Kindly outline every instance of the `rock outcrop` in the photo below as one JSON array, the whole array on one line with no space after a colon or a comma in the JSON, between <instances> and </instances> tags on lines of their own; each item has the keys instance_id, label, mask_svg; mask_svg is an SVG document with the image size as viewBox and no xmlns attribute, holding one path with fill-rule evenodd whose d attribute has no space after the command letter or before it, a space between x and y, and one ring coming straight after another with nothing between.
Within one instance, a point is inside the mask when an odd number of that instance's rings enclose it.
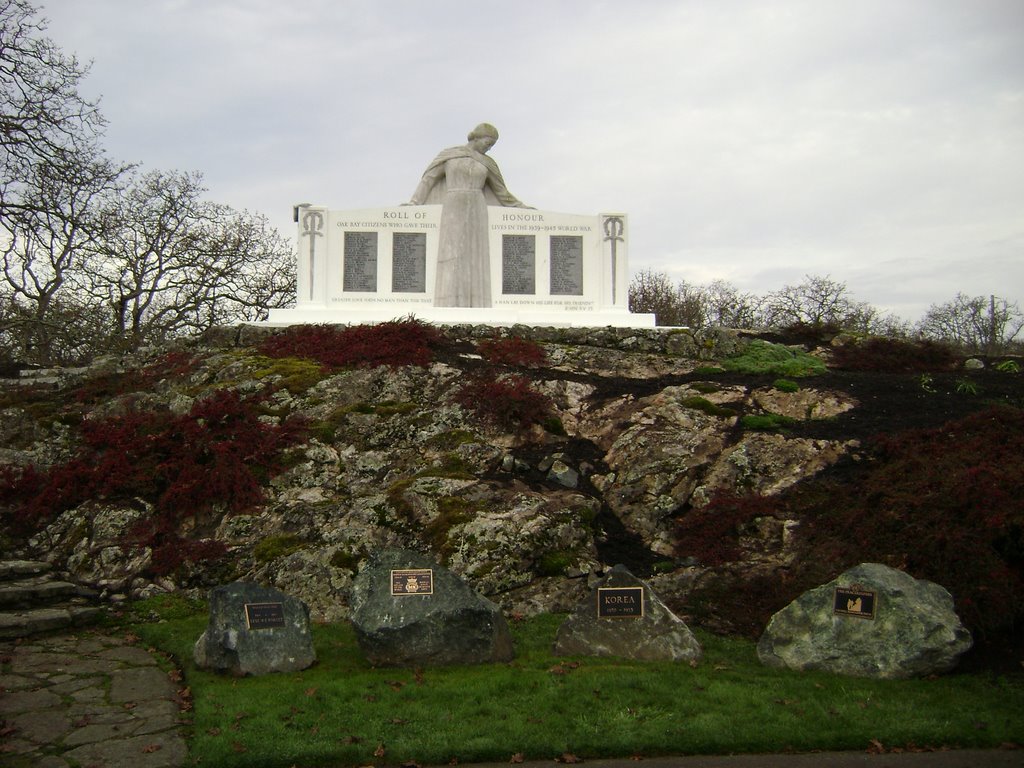
<instances>
[{"instance_id":1,"label":"rock outcrop","mask_svg":"<svg viewBox=\"0 0 1024 768\"><path fill-rule=\"evenodd\" d=\"M428 366L328 371L306 360L268 360L254 346L274 330L247 326L209 333L203 339L180 341L175 349L143 350L126 359L106 358L87 368L27 382L3 382L12 393L0 413L0 442L6 445L3 459L12 465L57 466L75 456L82 438L72 425L140 411L185 414L196 403L224 389L261 397L268 425L296 415L310 426L308 438L287 451L287 469L267 482L262 505L236 515L216 509L181 519L181 539L211 539L229 549L224 562L184 560L178 568L161 567L151 547L141 545L135 532L158 513L153 499L91 500L61 513L31 540L24 556L37 556L113 602L187 588L201 595L212 585L239 578L272 585L306 602L316 620L347 618L353 577L370 553L385 546L425 550L508 612L569 611L586 592L585 575L619 562L674 564L678 518L723 491L776 492L827 468L856 447L854 441L744 430L739 415L777 410L806 424L856 406L847 394L804 387L798 393L778 393L763 386L721 381L698 368L705 361L740 351L749 339L740 332L717 329L698 335L678 330L518 328L505 331L543 343L549 365L526 372L533 387L551 400L550 424L509 433L482 421L452 398L467 372L482 364L472 344L495 333L492 327L444 328L454 348ZM175 371L151 380L138 373L160 368L169 353L178 357ZM81 394L92 385L103 397Z\"/></svg>"}]
</instances>

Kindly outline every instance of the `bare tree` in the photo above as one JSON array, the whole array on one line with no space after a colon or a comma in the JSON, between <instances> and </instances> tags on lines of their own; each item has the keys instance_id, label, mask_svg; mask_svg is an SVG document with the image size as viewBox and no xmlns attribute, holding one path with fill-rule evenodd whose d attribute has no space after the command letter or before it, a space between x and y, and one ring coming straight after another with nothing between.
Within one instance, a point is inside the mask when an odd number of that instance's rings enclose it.
<instances>
[{"instance_id":1,"label":"bare tree","mask_svg":"<svg viewBox=\"0 0 1024 768\"><path fill-rule=\"evenodd\" d=\"M798 325L820 329L828 327L866 332L871 332L879 311L867 303L856 301L851 297L845 284L832 279L828 276L816 276L808 275L801 284L784 286L781 290L770 293L765 297L764 310L764 322L767 327L782 328Z\"/></svg>"},{"instance_id":2,"label":"bare tree","mask_svg":"<svg viewBox=\"0 0 1024 768\"><path fill-rule=\"evenodd\" d=\"M760 324L762 299L755 294L742 292L726 280L716 280L697 289L704 307L703 313L709 325L731 328L755 328Z\"/></svg>"},{"instance_id":3,"label":"bare tree","mask_svg":"<svg viewBox=\"0 0 1024 768\"><path fill-rule=\"evenodd\" d=\"M156 343L170 337L198 332L217 324L264 319L270 307L284 306L294 295L295 275L290 245L261 217L235 211L229 207L204 200L201 174L153 171L134 179L111 204L106 217L112 224L106 239L100 245L88 271L88 293L110 312L111 332L126 349Z\"/></svg>"},{"instance_id":4,"label":"bare tree","mask_svg":"<svg viewBox=\"0 0 1024 768\"><path fill-rule=\"evenodd\" d=\"M696 328L705 326L706 322L700 297L696 291L683 281L673 284L667 274L643 269L633 277L629 287L629 307L632 312L654 314L658 326L683 326Z\"/></svg>"},{"instance_id":5,"label":"bare tree","mask_svg":"<svg viewBox=\"0 0 1024 768\"><path fill-rule=\"evenodd\" d=\"M10 206L0 221L0 269L0 288L11 308L9 317L18 317L17 325L3 324L0 328L5 344L23 360L33 362L70 362L78 359L88 346L77 340L76 333L85 331L81 316L85 305L78 279L84 270L90 253L104 237L107 223L102 211L104 199L115 187L123 169L100 154L83 151L78 154L67 153L58 166L46 160L30 167L30 176L21 184L16 205ZM97 340L91 333L87 338Z\"/></svg>"},{"instance_id":6,"label":"bare tree","mask_svg":"<svg viewBox=\"0 0 1024 768\"><path fill-rule=\"evenodd\" d=\"M1024 315L1017 304L992 295L972 297L959 293L951 301L941 305L932 305L918 325L919 331L926 337L956 344L969 352L993 355L1006 353L1024 329Z\"/></svg>"},{"instance_id":7,"label":"bare tree","mask_svg":"<svg viewBox=\"0 0 1024 768\"><path fill-rule=\"evenodd\" d=\"M69 156L94 153L96 141L104 125L96 103L83 98L78 90L80 82L89 69L74 57L66 55L44 35L46 22L36 17L37 9L23 0L0 0L0 217L7 215L10 209L22 209L31 202L31 196L22 196L23 185L32 177L34 168L42 164L58 169L66 164Z\"/></svg>"}]
</instances>

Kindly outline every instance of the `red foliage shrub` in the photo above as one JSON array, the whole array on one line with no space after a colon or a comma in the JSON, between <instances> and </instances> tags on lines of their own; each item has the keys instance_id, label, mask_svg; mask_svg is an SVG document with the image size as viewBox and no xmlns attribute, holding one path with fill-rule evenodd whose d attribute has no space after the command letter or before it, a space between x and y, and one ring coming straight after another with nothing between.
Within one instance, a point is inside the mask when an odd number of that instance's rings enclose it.
<instances>
[{"instance_id":1,"label":"red foliage shrub","mask_svg":"<svg viewBox=\"0 0 1024 768\"><path fill-rule=\"evenodd\" d=\"M268 338L258 347L261 353L271 358L294 357L312 359L329 368L366 367L390 366L399 367L410 365L425 367L431 363L433 349L441 345L442 337L434 327L412 318L372 325L334 326L325 324L292 326L281 333Z\"/></svg>"},{"instance_id":2,"label":"red foliage shrub","mask_svg":"<svg viewBox=\"0 0 1024 768\"><path fill-rule=\"evenodd\" d=\"M853 371L916 372L944 371L953 368L958 360L952 347L931 340L907 341L882 337L872 337L861 341L852 341L832 349L830 365L834 368Z\"/></svg>"},{"instance_id":3,"label":"red foliage shrub","mask_svg":"<svg viewBox=\"0 0 1024 768\"><path fill-rule=\"evenodd\" d=\"M545 366L548 361L546 352L541 345L531 340L518 337L500 338L495 338L483 340L478 343L477 347L482 357L489 362L508 366L533 368Z\"/></svg>"},{"instance_id":4,"label":"red foliage shrub","mask_svg":"<svg viewBox=\"0 0 1024 768\"><path fill-rule=\"evenodd\" d=\"M550 398L535 390L527 377L512 374L496 377L489 372L471 377L453 396L455 402L473 412L480 418L498 427L509 430L526 428L533 424L540 424L552 413L553 407Z\"/></svg>"},{"instance_id":5,"label":"red foliage shrub","mask_svg":"<svg viewBox=\"0 0 1024 768\"><path fill-rule=\"evenodd\" d=\"M74 398L81 403L92 403L129 392L148 390L156 383L165 379L182 377L192 372L196 366L196 358L184 352L170 352L163 355L151 364L140 369L99 375L84 381L74 392Z\"/></svg>"},{"instance_id":6,"label":"red foliage shrub","mask_svg":"<svg viewBox=\"0 0 1024 768\"><path fill-rule=\"evenodd\" d=\"M797 531L806 571L839 570L864 561L884 562L945 586L954 596L959 614L972 631L991 638L1014 632L1024 618L1024 606L1018 597L1024 593L1024 410L1001 407L983 411L936 429L915 430L879 440L876 459L851 482L814 485L791 496L794 508L805 519Z\"/></svg>"},{"instance_id":7,"label":"red foliage shrub","mask_svg":"<svg viewBox=\"0 0 1024 768\"><path fill-rule=\"evenodd\" d=\"M738 560L744 555L739 544L743 526L760 517L777 516L778 502L774 498L755 495L739 495L731 493L719 493L704 507L689 510L678 521L676 530L679 542L677 553L683 557L692 557L705 566L715 566Z\"/></svg>"},{"instance_id":8,"label":"red foliage shrub","mask_svg":"<svg viewBox=\"0 0 1024 768\"><path fill-rule=\"evenodd\" d=\"M24 532L37 529L62 512L89 500L117 501L141 498L153 504L168 530L175 529L177 521L217 507L237 512L256 506L263 500L262 480L283 469L280 462L283 449L299 441L304 433L303 424L292 419L276 426L261 422L258 400L244 398L232 391L223 390L195 403L188 414L180 416L165 412L137 411L113 418L84 422L81 426L82 447L75 458L44 473L28 468L16 482L21 502L10 513L11 522Z\"/></svg>"}]
</instances>

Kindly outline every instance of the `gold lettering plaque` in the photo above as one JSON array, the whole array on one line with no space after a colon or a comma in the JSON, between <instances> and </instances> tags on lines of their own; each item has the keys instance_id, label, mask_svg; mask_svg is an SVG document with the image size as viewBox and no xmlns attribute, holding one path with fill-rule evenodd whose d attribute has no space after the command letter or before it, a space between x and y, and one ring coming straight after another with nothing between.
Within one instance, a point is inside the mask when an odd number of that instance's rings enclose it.
<instances>
[{"instance_id":1,"label":"gold lettering plaque","mask_svg":"<svg viewBox=\"0 0 1024 768\"><path fill-rule=\"evenodd\" d=\"M282 628L286 626L282 603L244 603L247 628L251 630Z\"/></svg>"},{"instance_id":2,"label":"gold lettering plaque","mask_svg":"<svg viewBox=\"0 0 1024 768\"><path fill-rule=\"evenodd\" d=\"M834 614L839 615L857 617L874 621L875 615L876 592L857 588L846 588L836 587L834 595Z\"/></svg>"},{"instance_id":3,"label":"gold lettering plaque","mask_svg":"<svg viewBox=\"0 0 1024 768\"><path fill-rule=\"evenodd\" d=\"M391 596L424 595L433 595L433 578L432 569L396 569L391 571Z\"/></svg>"},{"instance_id":4,"label":"gold lettering plaque","mask_svg":"<svg viewBox=\"0 0 1024 768\"><path fill-rule=\"evenodd\" d=\"M598 618L639 618L644 616L644 610L643 587L611 587L609 588L598 588L598 601L597 612Z\"/></svg>"}]
</instances>

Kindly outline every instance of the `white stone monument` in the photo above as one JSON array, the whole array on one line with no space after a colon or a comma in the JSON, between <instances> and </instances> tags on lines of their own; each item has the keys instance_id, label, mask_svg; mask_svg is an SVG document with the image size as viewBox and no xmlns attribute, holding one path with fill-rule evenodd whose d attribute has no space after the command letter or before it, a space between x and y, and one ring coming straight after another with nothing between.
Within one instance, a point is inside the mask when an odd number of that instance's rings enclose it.
<instances>
[{"instance_id":1,"label":"white stone monument","mask_svg":"<svg viewBox=\"0 0 1024 768\"><path fill-rule=\"evenodd\" d=\"M298 295L294 309L271 310L267 324L382 322L412 315L421 320L441 324L654 327L654 315L628 312L628 217L624 214L575 215L528 208L508 191L495 162L485 154L497 139L497 131L486 122L471 131L468 144L443 150L428 167L408 204L387 208L341 211L305 204L297 207Z\"/></svg>"}]
</instances>

